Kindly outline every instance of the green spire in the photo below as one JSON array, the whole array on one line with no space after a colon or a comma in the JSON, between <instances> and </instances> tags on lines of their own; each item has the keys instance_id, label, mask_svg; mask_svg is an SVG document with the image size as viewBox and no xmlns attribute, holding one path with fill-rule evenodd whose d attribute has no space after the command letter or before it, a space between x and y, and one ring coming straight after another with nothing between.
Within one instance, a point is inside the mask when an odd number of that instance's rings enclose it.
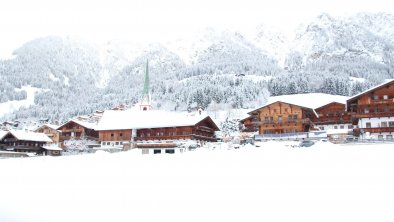
<instances>
[{"instance_id":1,"label":"green spire","mask_svg":"<svg viewBox=\"0 0 394 222\"><path fill-rule=\"evenodd\" d=\"M148 59L146 63L145 79L143 93L144 98L145 96L149 96L149 74L148 63Z\"/></svg>"}]
</instances>

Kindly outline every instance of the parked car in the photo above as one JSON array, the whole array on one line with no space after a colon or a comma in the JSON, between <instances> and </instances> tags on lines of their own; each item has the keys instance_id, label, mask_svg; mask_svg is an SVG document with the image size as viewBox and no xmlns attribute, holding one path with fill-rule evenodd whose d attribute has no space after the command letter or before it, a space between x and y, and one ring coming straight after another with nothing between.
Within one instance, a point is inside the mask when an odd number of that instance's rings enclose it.
<instances>
[{"instance_id":1,"label":"parked car","mask_svg":"<svg viewBox=\"0 0 394 222\"><path fill-rule=\"evenodd\" d=\"M315 144L316 143L310 140L304 140L300 142L299 147L309 147Z\"/></svg>"}]
</instances>

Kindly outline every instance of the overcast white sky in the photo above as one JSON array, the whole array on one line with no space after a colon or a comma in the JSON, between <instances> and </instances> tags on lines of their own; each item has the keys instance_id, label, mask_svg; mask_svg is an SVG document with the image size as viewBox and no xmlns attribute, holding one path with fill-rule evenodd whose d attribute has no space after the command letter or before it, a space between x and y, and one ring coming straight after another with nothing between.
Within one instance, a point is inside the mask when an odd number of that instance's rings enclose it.
<instances>
[{"instance_id":1,"label":"overcast white sky","mask_svg":"<svg viewBox=\"0 0 394 222\"><path fill-rule=\"evenodd\" d=\"M202 28L207 26L233 29L253 27L260 23L272 24L280 28L288 29L323 12L335 15L353 14L359 12L385 12L394 13L394 4L387 0L299 0L295 1L285 0L260 1L256 0L228 0L224 1L210 0L99 0L92 1L74 0L2 0L0 4L0 55L8 54L25 42L34 38L48 35L77 36L90 41L101 41L109 39L145 40L152 41L164 38L168 39L177 36L190 34L197 28Z\"/></svg>"}]
</instances>

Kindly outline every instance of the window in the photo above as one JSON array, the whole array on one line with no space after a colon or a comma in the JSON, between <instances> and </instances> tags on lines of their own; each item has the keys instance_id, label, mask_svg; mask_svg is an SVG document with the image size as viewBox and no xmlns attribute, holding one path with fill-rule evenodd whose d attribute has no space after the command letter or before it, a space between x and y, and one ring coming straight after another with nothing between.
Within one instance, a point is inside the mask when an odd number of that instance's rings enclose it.
<instances>
[{"instance_id":1,"label":"window","mask_svg":"<svg viewBox=\"0 0 394 222\"><path fill-rule=\"evenodd\" d=\"M389 100L388 95L383 95L383 99L386 100L388 100L388 98Z\"/></svg>"},{"instance_id":2,"label":"window","mask_svg":"<svg viewBox=\"0 0 394 222\"><path fill-rule=\"evenodd\" d=\"M167 154L174 154L175 152L175 150L173 149L166 149L165 152Z\"/></svg>"},{"instance_id":3,"label":"window","mask_svg":"<svg viewBox=\"0 0 394 222\"><path fill-rule=\"evenodd\" d=\"M386 140L393 140L393 135L386 135Z\"/></svg>"},{"instance_id":4,"label":"window","mask_svg":"<svg viewBox=\"0 0 394 222\"><path fill-rule=\"evenodd\" d=\"M159 149L154 149L154 154L161 154L161 150Z\"/></svg>"},{"instance_id":5,"label":"window","mask_svg":"<svg viewBox=\"0 0 394 222\"><path fill-rule=\"evenodd\" d=\"M121 133L118 135L121 137L124 135Z\"/></svg>"},{"instance_id":6,"label":"window","mask_svg":"<svg viewBox=\"0 0 394 222\"><path fill-rule=\"evenodd\" d=\"M334 126L334 129L338 129L338 126Z\"/></svg>"},{"instance_id":7,"label":"window","mask_svg":"<svg viewBox=\"0 0 394 222\"><path fill-rule=\"evenodd\" d=\"M321 130L324 130L324 127L322 126L318 128Z\"/></svg>"},{"instance_id":8,"label":"window","mask_svg":"<svg viewBox=\"0 0 394 222\"><path fill-rule=\"evenodd\" d=\"M111 133L111 137L115 136L113 135L115 134Z\"/></svg>"},{"instance_id":9,"label":"window","mask_svg":"<svg viewBox=\"0 0 394 222\"><path fill-rule=\"evenodd\" d=\"M373 98L374 100L378 100L379 98L379 96L378 95L374 95Z\"/></svg>"},{"instance_id":10,"label":"window","mask_svg":"<svg viewBox=\"0 0 394 222\"><path fill-rule=\"evenodd\" d=\"M267 117L265 117L264 120L264 122L269 122L269 118Z\"/></svg>"},{"instance_id":11,"label":"window","mask_svg":"<svg viewBox=\"0 0 394 222\"><path fill-rule=\"evenodd\" d=\"M344 129L344 125L340 125L340 129Z\"/></svg>"},{"instance_id":12,"label":"window","mask_svg":"<svg viewBox=\"0 0 394 222\"><path fill-rule=\"evenodd\" d=\"M381 127L388 127L388 126L387 122L381 122Z\"/></svg>"},{"instance_id":13,"label":"window","mask_svg":"<svg viewBox=\"0 0 394 222\"><path fill-rule=\"evenodd\" d=\"M119 142L115 142L115 145L119 145Z\"/></svg>"},{"instance_id":14,"label":"window","mask_svg":"<svg viewBox=\"0 0 394 222\"><path fill-rule=\"evenodd\" d=\"M156 132L156 136L160 136L160 132Z\"/></svg>"},{"instance_id":15,"label":"window","mask_svg":"<svg viewBox=\"0 0 394 222\"><path fill-rule=\"evenodd\" d=\"M389 127L394 127L394 121L390 121L389 123Z\"/></svg>"},{"instance_id":16,"label":"window","mask_svg":"<svg viewBox=\"0 0 394 222\"><path fill-rule=\"evenodd\" d=\"M371 128L371 122L366 122L366 128Z\"/></svg>"},{"instance_id":17,"label":"window","mask_svg":"<svg viewBox=\"0 0 394 222\"><path fill-rule=\"evenodd\" d=\"M142 154L149 154L149 149L142 149Z\"/></svg>"},{"instance_id":18,"label":"window","mask_svg":"<svg viewBox=\"0 0 394 222\"><path fill-rule=\"evenodd\" d=\"M378 135L378 140L383 140L383 135Z\"/></svg>"},{"instance_id":19,"label":"window","mask_svg":"<svg viewBox=\"0 0 394 222\"><path fill-rule=\"evenodd\" d=\"M274 118L272 117L270 117L270 122L273 122L274 120Z\"/></svg>"},{"instance_id":20,"label":"window","mask_svg":"<svg viewBox=\"0 0 394 222\"><path fill-rule=\"evenodd\" d=\"M278 116L278 122L281 123L282 123L282 116Z\"/></svg>"},{"instance_id":21,"label":"window","mask_svg":"<svg viewBox=\"0 0 394 222\"><path fill-rule=\"evenodd\" d=\"M298 116L297 115L293 115L293 119L296 120L297 120Z\"/></svg>"},{"instance_id":22,"label":"window","mask_svg":"<svg viewBox=\"0 0 394 222\"><path fill-rule=\"evenodd\" d=\"M348 129L353 129L353 125L348 125Z\"/></svg>"},{"instance_id":23,"label":"window","mask_svg":"<svg viewBox=\"0 0 394 222\"><path fill-rule=\"evenodd\" d=\"M364 111L364 113L369 113L369 108L365 108Z\"/></svg>"}]
</instances>

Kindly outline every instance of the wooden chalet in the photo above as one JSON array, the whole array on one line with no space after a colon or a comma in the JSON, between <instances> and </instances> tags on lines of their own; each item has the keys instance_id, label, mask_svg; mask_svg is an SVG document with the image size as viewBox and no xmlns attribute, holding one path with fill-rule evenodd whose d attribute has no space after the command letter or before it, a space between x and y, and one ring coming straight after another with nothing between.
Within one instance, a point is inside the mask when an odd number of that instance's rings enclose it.
<instances>
[{"instance_id":1,"label":"wooden chalet","mask_svg":"<svg viewBox=\"0 0 394 222\"><path fill-rule=\"evenodd\" d=\"M318 117L313 117L312 120L315 126L315 129L323 130L336 129L353 129L354 127L352 124L351 118L351 114L347 112L346 113L346 109L345 104L337 102L332 102L315 109L315 111L318 115Z\"/></svg>"},{"instance_id":2,"label":"wooden chalet","mask_svg":"<svg viewBox=\"0 0 394 222\"><path fill-rule=\"evenodd\" d=\"M258 116L251 116L247 117L239 121L242 125L243 123L244 128L241 130L244 132L254 132L258 131L258 129L257 124L253 123L257 121L257 119L253 118Z\"/></svg>"},{"instance_id":3,"label":"wooden chalet","mask_svg":"<svg viewBox=\"0 0 394 222\"><path fill-rule=\"evenodd\" d=\"M134 144L157 141L159 146L166 141L188 140L207 141L215 141L215 137L214 132L220 130L209 116L196 114L194 115L187 115L178 113L159 111L131 111L133 110L120 111L106 110L97 128L99 135L99 140L102 146L122 146L125 144L135 143ZM140 145L144 147L148 145Z\"/></svg>"},{"instance_id":4,"label":"wooden chalet","mask_svg":"<svg viewBox=\"0 0 394 222\"><path fill-rule=\"evenodd\" d=\"M358 129L354 129L354 135L366 139L393 140L394 130L394 80L391 80L363 92L348 99L347 102L346 110L351 113L353 123L358 125Z\"/></svg>"},{"instance_id":5,"label":"wooden chalet","mask_svg":"<svg viewBox=\"0 0 394 222\"><path fill-rule=\"evenodd\" d=\"M97 141L99 139L99 135L95 128L97 126L96 123L93 123L76 120L70 120L59 127L56 129L61 131L60 138L60 142L62 143L67 140L76 140L85 139Z\"/></svg>"},{"instance_id":6,"label":"wooden chalet","mask_svg":"<svg viewBox=\"0 0 394 222\"><path fill-rule=\"evenodd\" d=\"M58 130L59 126L50 124L43 124L41 127L37 128L34 132L40 133L44 133L45 134L52 140L54 144L58 144L60 141L60 131Z\"/></svg>"},{"instance_id":7,"label":"wooden chalet","mask_svg":"<svg viewBox=\"0 0 394 222\"><path fill-rule=\"evenodd\" d=\"M307 132L312 128L312 118L318 117L313 109L289 103L277 101L247 113L252 117L247 121L251 121L254 125L253 127L257 127L260 134L277 134ZM248 122L250 127L250 122Z\"/></svg>"},{"instance_id":8,"label":"wooden chalet","mask_svg":"<svg viewBox=\"0 0 394 222\"><path fill-rule=\"evenodd\" d=\"M43 133L39 133L22 130L11 130L1 134L0 140L0 150L12 152L22 152L26 153L45 154L51 154L43 147L47 144L53 142L48 136Z\"/></svg>"}]
</instances>

